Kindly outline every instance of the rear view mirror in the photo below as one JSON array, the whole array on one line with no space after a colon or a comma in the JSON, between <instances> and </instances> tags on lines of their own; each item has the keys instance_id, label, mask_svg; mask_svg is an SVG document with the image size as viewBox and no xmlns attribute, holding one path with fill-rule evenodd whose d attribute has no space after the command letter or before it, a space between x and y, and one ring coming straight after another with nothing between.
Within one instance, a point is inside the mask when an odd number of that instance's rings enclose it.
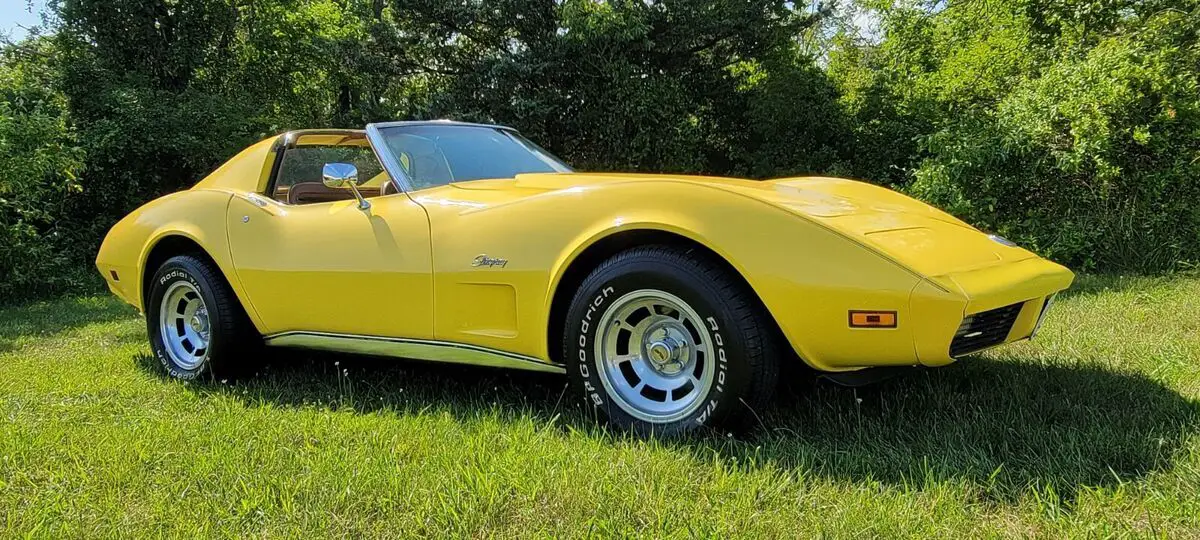
<instances>
[{"instance_id":1,"label":"rear view mirror","mask_svg":"<svg viewBox=\"0 0 1200 540\"><path fill-rule=\"evenodd\" d=\"M322 177L324 185L329 188L349 188L357 199L359 208L365 210L370 209L370 203L363 198L357 187L358 181L358 174L357 169L353 164L345 163L327 163L323 166Z\"/></svg>"}]
</instances>

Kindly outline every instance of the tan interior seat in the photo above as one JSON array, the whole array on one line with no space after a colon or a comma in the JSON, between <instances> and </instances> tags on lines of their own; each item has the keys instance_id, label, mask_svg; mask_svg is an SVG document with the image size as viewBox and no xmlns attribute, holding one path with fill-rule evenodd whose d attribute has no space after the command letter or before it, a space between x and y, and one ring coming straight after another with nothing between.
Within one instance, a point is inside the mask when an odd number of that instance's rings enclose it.
<instances>
[{"instance_id":1,"label":"tan interior seat","mask_svg":"<svg viewBox=\"0 0 1200 540\"><path fill-rule=\"evenodd\" d=\"M349 189L335 188L329 188L321 182L303 182L290 186L287 192L287 203L292 205L307 204L354 199L354 195ZM359 189L364 198L378 196L381 190L377 188L361 187Z\"/></svg>"}]
</instances>

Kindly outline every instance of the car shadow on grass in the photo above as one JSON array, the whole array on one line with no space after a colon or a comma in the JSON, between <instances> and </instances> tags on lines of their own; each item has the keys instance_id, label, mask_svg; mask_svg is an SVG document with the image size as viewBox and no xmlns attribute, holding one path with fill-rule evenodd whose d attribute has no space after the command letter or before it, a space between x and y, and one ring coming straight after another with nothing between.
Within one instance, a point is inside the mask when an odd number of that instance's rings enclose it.
<instances>
[{"instance_id":1,"label":"car shadow on grass","mask_svg":"<svg viewBox=\"0 0 1200 540\"><path fill-rule=\"evenodd\" d=\"M721 432L657 443L701 463L718 459L732 467L765 468L854 482L873 481L895 486L923 486L956 480L974 485L979 501L1011 502L1031 491L1069 505L1081 488L1114 486L1170 467L1188 436L1200 426L1200 405L1142 375L1089 366L1063 367L1027 359L971 358L939 370L919 370L873 387L851 389L816 380L793 385L769 410L755 412L756 431L737 438ZM451 414L469 430L474 421L525 422L582 432L620 444L627 438L600 428L575 407L561 376L326 354L296 352L266 365L260 374L231 384L209 381L190 385L197 393L227 393L252 406L263 403L296 407L322 406L396 415ZM145 356L137 361L143 368L162 374L154 359Z\"/></svg>"},{"instance_id":2,"label":"car shadow on grass","mask_svg":"<svg viewBox=\"0 0 1200 540\"><path fill-rule=\"evenodd\" d=\"M763 419L762 451L742 445L728 450L744 461L762 455L791 467L817 471L825 475L853 480L870 479L907 486L958 478L980 487L980 499L1012 500L1033 489L1041 495L1072 502L1081 487L1112 486L1169 468L1190 434L1200 427L1200 406L1173 390L1138 373L1113 371L1096 366L1055 366L1024 358L991 359L970 358L946 368L916 372L876 386L852 390L818 383L771 411Z\"/></svg>"}]
</instances>

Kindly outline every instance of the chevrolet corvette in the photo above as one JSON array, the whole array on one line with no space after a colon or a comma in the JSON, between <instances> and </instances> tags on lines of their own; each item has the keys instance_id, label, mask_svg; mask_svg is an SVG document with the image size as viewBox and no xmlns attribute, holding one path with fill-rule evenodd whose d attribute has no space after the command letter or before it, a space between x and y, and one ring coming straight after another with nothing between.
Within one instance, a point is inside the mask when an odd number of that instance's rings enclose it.
<instances>
[{"instance_id":1,"label":"chevrolet corvette","mask_svg":"<svg viewBox=\"0 0 1200 540\"><path fill-rule=\"evenodd\" d=\"M362 130L325 129L292 131L249 146L189 189L148 202L111 227L95 261L112 292L145 314L151 351L170 376L186 379L247 374L266 345L565 373L577 403L614 427L641 433L680 434L706 428L735 429L769 400L787 362L800 362L834 377L866 373L876 368L943 365L980 350L1033 337L1057 294L1074 280L1069 270L905 195L868 183L828 177L796 177L762 181L698 176L578 172L509 127L442 121L372 123Z\"/></svg>"}]
</instances>

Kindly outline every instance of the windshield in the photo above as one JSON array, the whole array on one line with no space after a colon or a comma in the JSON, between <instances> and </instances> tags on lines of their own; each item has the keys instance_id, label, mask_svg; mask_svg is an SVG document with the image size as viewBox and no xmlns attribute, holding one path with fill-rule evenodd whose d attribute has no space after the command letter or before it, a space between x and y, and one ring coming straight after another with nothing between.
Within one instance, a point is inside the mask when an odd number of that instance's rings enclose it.
<instances>
[{"instance_id":1,"label":"windshield","mask_svg":"<svg viewBox=\"0 0 1200 540\"><path fill-rule=\"evenodd\" d=\"M512 131L484 126L440 125L413 125L382 128L380 132L388 149L396 158L415 190L456 182L484 179L512 178L522 173L542 173L571 172L570 168L548 152Z\"/></svg>"}]
</instances>

